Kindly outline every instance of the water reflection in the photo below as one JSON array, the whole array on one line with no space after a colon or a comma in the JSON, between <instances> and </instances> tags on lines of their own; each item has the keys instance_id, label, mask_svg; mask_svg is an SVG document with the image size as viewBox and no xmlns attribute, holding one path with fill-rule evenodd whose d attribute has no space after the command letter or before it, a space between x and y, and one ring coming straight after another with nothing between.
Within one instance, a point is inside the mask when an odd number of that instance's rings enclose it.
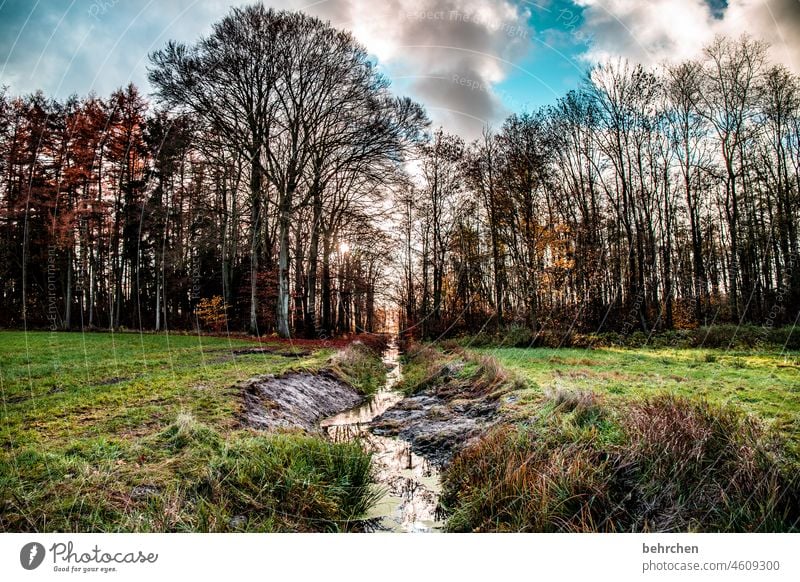
<instances>
[{"instance_id":1,"label":"water reflection","mask_svg":"<svg viewBox=\"0 0 800 582\"><path fill-rule=\"evenodd\" d=\"M441 518L436 511L440 487L438 471L422 457L412 452L409 443L398 438L373 435L369 430L371 421L402 399L402 395L394 389L402 374L397 347L392 343L382 358L389 369L385 385L371 399L360 406L324 420L321 424L331 439L338 442L359 438L372 453L376 470L376 479L386 492L367 517L365 526L369 531L430 532L441 527Z\"/></svg>"}]
</instances>

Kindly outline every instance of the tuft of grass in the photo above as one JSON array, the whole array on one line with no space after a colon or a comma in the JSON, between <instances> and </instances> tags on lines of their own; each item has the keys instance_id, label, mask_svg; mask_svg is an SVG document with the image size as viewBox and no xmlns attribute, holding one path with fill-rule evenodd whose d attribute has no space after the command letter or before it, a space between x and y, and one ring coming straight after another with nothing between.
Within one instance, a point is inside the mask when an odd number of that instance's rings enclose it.
<instances>
[{"instance_id":1,"label":"tuft of grass","mask_svg":"<svg viewBox=\"0 0 800 582\"><path fill-rule=\"evenodd\" d=\"M387 371L386 367L381 358L381 353L374 348L360 342L353 342L344 349L336 353L331 359L330 367L332 372L343 381L353 387L364 395L374 394L385 382Z\"/></svg>"},{"instance_id":2,"label":"tuft of grass","mask_svg":"<svg viewBox=\"0 0 800 582\"><path fill-rule=\"evenodd\" d=\"M451 531L604 532L679 531L772 532L800 530L800 480L781 438L765 431L759 422L735 409L667 395L610 407L591 395L556 393L544 398L538 414L526 425L502 426L459 454L443 475L442 507L449 515L446 528Z\"/></svg>"},{"instance_id":3,"label":"tuft of grass","mask_svg":"<svg viewBox=\"0 0 800 582\"><path fill-rule=\"evenodd\" d=\"M371 456L356 442L332 443L321 438L293 435L275 435L268 437L253 437L241 440L231 445L211 463L207 479L201 485L202 497L209 506L226 516L240 515L247 518L250 531L282 529L296 531L337 531L349 529L380 497L380 492L371 485Z\"/></svg>"},{"instance_id":4,"label":"tuft of grass","mask_svg":"<svg viewBox=\"0 0 800 582\"><path fill-rule=\"evenodd\" d=\"M429 344L417 344L411 343L404 357L403 377L398 385L399 389L410 395L426 389L436 388L443 395L456 395L461 398L476 398L484 396L497 397L510 389L519 389L523 387L522 380L501 365L497 359L487 354L477 354L457 346L451 346L450 350L443 351Z\"/></svg>"},{"instance_id":5,"label":"tuft of grass","mask_svg":"<svg viewBox=\"0 0 800 582\"><path fill-rule=\"evenodd\" d=\"M12 464L0 460L0 531L134 531L347 531L377 500L381 493L372 486L371 455L356 443L334 443L320 437L297 434L259 434L239 430L226 436L183 412L162 431L133 446L113 446L102 440L60 453L42 453L29 449L19 452Z\"/></svg>"}]
</instances>

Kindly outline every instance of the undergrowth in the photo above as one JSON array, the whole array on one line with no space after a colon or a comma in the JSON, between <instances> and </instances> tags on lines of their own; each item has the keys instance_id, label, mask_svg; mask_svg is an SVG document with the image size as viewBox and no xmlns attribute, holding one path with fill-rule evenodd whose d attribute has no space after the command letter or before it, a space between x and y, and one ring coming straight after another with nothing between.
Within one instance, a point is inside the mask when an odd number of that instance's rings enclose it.
<instances>
[{"instance_id":1,"label":"undergrowth","mask_svg":"<svg viewBox=\"0 0 800 582\"><path fill-rule=\"evenodd\" d=\"M520 325L510 325L494 332L485 332L461 337L456 340L458 344L467 347L512 347L587 348L620 347L637 348L647 346L651 347L694 348L698 347L734 349L771 348L794 350L800 349L800 330L790 327L778 327L751 325L725 325L702 326L691 329L663 330L653 333L638 330L625 334L614 332L581 333L571 330L544 329L535 331Z\"/></svg>"}]
</instances>

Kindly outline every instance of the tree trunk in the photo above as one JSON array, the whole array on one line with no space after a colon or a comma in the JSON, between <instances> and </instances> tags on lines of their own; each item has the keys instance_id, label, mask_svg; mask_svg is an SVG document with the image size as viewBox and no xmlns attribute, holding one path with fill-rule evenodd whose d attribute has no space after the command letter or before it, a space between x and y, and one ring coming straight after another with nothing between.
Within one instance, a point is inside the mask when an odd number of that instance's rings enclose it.
<instances>
[{"instance_id":1,"label":"tree trunk","mask_svg":"<svg viewBox=\"0 0 800 582\"><path fill-rule=\"evenodd\" d=\"M313 197L313 219L309 251L307 282L306 286L307 294L307 299L304 324L306 336L312 338L316 336L316 296L317 274L317 265L319 250L319 234L321 225L322 211L322 201L318 191L315 190Z\"/></svg>"},{"instance_id":2,"label":"tree trunk","mask_svg":"<svg viewBox=\"0 0 800 582\"><path fill-rule=\"evenodd\" d=\"M322 321L320 333L329 338L332 328L332 313L331 280L330 259L332 242L330 234L326 233L323 238L322 278Z\"/></svg>"},{"instance_id":3,"label":"tree trunk","mask_svg":"<svg viewBox=\"0 0 800 582\"><path fill-rule=\"evenodd\" d=\"M280 337L285 338L290 338L289 319L289 241L291 213L291 208L294 188L291 184L281 196L279 207L279 249L278 282L277 321L277 330Z\"/></svg>"},{"instance_id":4,"label":"tree trunk","mask_svg":"<svg viewBox=\"0 0 800 582\"><path fill-rule=\"evenodd\" d=\"M256 152L253 156L251 164L251 180L250 184L252 209L251 220L250 276L250 317L249 330L251 334L258 334L258 298L257 294L258 274L259 235L261 191L261 181L260 162L257 157L260 153Z\"/></svg>"},{"instance_id":5,"label":"tree trunk","mask_svg":"<svg viewBox=\"0 0 800 582\"><path fill-rule=\"evenodd\" d=\"M65 309L64 330L71 330L72 296L72 285L73 281L72 264L72 249L69 249L67 253L67 260L66 262L67 274L65 298Z\"/></svg>"},{"instance_id":6,"label":"tree trunk","mask_svg":"<svg viewBox=\"0 0 800 582\"><path fill-rule=\"evenodd\" d=\"M294 253L295 265L294 312L293 316L295 332L298 336L304 335L306 292L303 288L304 284L302 233L301 229L298 227L295 232L295 249Z\"/></svg>"}]
</instances>

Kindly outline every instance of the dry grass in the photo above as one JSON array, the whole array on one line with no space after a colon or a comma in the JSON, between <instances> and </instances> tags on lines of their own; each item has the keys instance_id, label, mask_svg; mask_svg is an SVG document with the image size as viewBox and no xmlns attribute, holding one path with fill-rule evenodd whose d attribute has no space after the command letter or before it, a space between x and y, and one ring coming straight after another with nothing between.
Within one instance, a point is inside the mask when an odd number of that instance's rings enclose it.
<instances>
[{"instance_id":1,"label":"dry grass","mask_svg":"<svg viewBox=\"0 0 800 582\"><path fill-rule=\"evenodd\" d=\"M436 388L437 394L446 398L450 396L473 399L486 397L495 398L510 389L522 387L521 380L501 365L496 358L488 355L480 355L452 344L444 351L427 344L408 343L405 347L404 376L398 387L408 394L413 394L425 389Z\"/></svg>"},{"instance_id":2,"label":"dry grass","mask_svg":"<svg viewBox=\"0 0 800 582\"><path fill-rule=\"evenodd\" d=\"M609 532L614 531L797 531L800 526L800 482L777 437L765 433L757 422L734 409L667 396L634 402L623 408L611 408L591 393L555 392L542 401L541 414L526 426L502 426L456 457L443 476L444 490L441 503L449 514L448 529L455 531Z\"/></svg>"},{"instance_id":3,"label":"dry grass","mask_svg":"<svg viewBox=\"0 0 800 582\"><path fill-rule=\"evenodd\" d=\"M382 344L376 342L370 345L358 341L352 343L332 357L330 363L330 370L343 381L357 389L361 394L368 395L374 394L385 383L386 368L381 359Z\"/></svg>"}]
</instances>

